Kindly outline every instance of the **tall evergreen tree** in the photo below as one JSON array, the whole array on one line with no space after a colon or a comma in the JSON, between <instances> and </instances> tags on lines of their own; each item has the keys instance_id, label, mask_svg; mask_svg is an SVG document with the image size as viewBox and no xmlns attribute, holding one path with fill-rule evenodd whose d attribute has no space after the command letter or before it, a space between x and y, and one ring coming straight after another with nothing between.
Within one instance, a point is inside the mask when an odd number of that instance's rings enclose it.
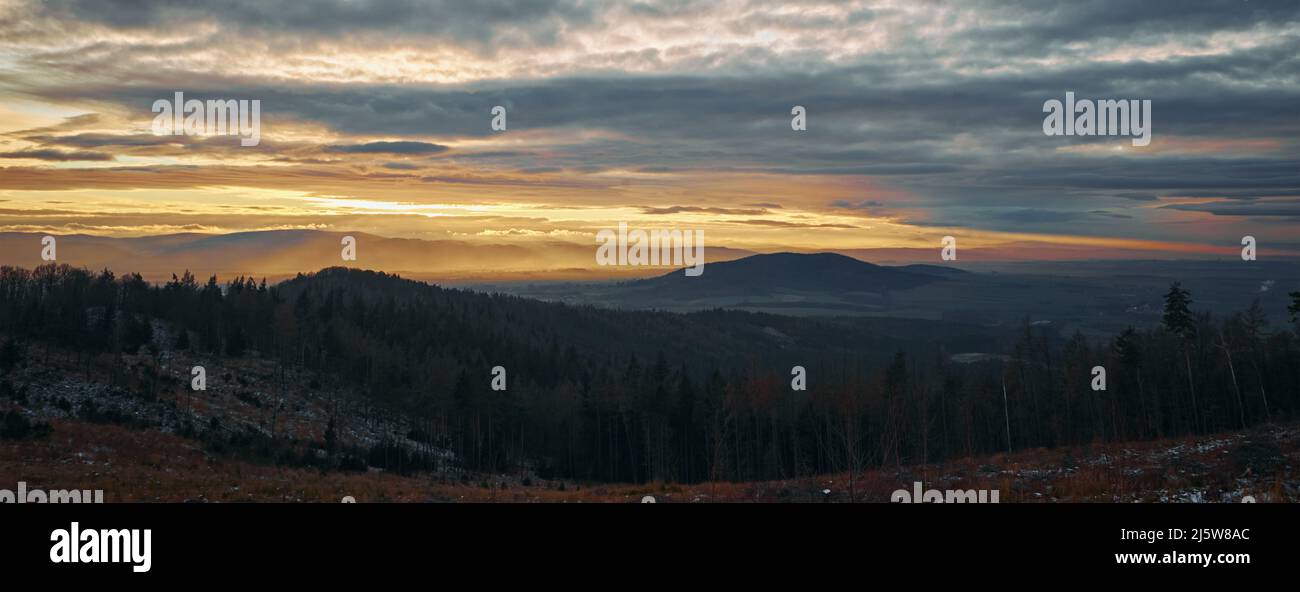
<instances>
[{"instance_id":1,"label":"tall evergreen tree","mask_svg":"<svg viewBox=\"0 0 1300 592\"><path fill-rule=\"evenodd\" d=\"M1163 322L1166 329L1185 338L1190 337L1195 331L1195 321L1189 307L1192 302L1190 292L1182 288L1180 282L1174 282L1164 297L1165 302L1164 307Z\"/></svg>"}]
</instances>

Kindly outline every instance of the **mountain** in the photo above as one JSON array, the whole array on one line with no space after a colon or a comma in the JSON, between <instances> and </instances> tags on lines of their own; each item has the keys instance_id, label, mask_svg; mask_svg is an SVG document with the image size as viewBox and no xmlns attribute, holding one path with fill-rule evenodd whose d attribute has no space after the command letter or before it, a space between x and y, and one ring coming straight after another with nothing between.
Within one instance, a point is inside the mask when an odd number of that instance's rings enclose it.
<instances>
[{"instance_id":1,"label":"mountain","mask_svg":"<svg viewBox=\"0 0 1300 592\"><path fill-rule=\"evenodd\" d=\"M887 304L891 292L906 290L945 280L940 273L877 265L834 253L776 253L755 255L738 260L707 264L701 276L687 276L680 270L657 277L625 283L616 290L615 298L619 305L640 308L691 309L719 307L774 311L809 310L845 313L870 311Z\"/></svg>"},{"instance_id":2,"label":"mountain","mask_svg":"<svg viewBox=\"0 0 1300 592\"><path fill-rule=\"evenodd\" d=\"M914 272L905 268L884 267L835 253L783 253L755 255L738 260L707 265L704 274L692 278L679 271L634 283L654 289L670 287L677 289L691 289L701 293L738 293L749 294L788 290L801 291L833 291L879 293L891 290L908 289L933 281L933 273Z\"/></svg>"},{"instance_id":3,"label":"mountain","mask_svg":"<svg viewBox=\"0 0 1300 592\"><path fill-rule=\"evenodd\" d=\"M1244 266L1241 261L1058 261L990 265L954 262L949 265L920 264L883 266L831 253L804 254L781 253L707 264L701 277L688 277L681 271L637 281L596 283L506 284L493 285L491 290L547 300L628 309L655 309L683 312L720 308L803 316L849 315L938 320L986 325L1018 326L1028 322L1049 322L1067 334L1076 330L1095 336L1111 335L1128 328L1160 325L1164 295L1175 280L1194 293L1198 309L1217 314L1233 314L1257 302L1274 319L1285 319L1291 286L1300 286L1300 265L1288 260L1252 262Z\"/></svg>"}]
</instances>

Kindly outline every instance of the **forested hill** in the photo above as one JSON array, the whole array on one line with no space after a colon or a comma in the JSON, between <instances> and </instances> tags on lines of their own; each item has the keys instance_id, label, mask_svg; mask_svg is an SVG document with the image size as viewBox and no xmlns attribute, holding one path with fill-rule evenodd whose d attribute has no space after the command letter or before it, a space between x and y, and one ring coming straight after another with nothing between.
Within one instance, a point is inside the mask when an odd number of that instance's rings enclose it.
<instances>
[{"instance_id":1,"label":"forested hill","mask_svg":"<svg viewBox=\"0 0 1300 592\"><path fill-rule=\"evenodd\" d=\"M345 375L362 382L383 399L419 384L435 384L463 370L504 366L522 382L553 386L560 380L585 381L595 366L653 362L661 357L674 368L686 368L696 379L715 371L727 373L758 368L786 374L792 365L807 365L827 359L869 366L886 363L897 351L923 357L1007 347L1011 335L972 325L898 319L807 319L738 311L716 310L685 314L651 311L629 311L550 303L512 296L443 288L379 272L332 267L273 285L239 277L222 285L214 276L205 285L187 273L158 287L139 277L50 265L31 271L5 267L0 279L3 290L3 326L14 333L93 350L134 352L148 341L167 349L183 339L183 346L230 355L254 352ZM164 322L176 333L168 340L144 334L154 329L145 319Z\"/></svg>"},{"instance_id":2,"label":"forested hill","mask_svg":"<svg viewBox=\"0 0 1300 592\"><path fill-rule=\"evenodd\" d=\"M785 365L774 369L787 373L791 365L806 364L832 356L867 364L887 362L898 350L919 355L946 350L953 353L1010 341L995 339L995 331L975 326L936 322L870 318L814 320L739 311L716 310L685 314L651 311L629 311L543 302L514 296L442 288L382 273L341 268L330 268L277 285L278 298L298 311L314 310L318 319L329 322L337 314L342 325L326 324L379 351L398 346L413 354L451 357L464 366L487 367L502 365L523 380L550 386L562 378L581 380L588 365L606 363L625 365L634 357L646 364L661 356L674 367L686 367L694 373L738 371L756 365ZM341 335L332 335L327 342L333 350L347 346ZM258 337L260 342L269 343L272 333Z\"/></svg>"},{"instance_id":3,"label":"forested hill","mask_svg":"<svg viewBox=\"0 0 1300 592\"><path fill-rule=\"evenodd\" d=\"M503 470L527 466L558 475L614 481L761 480L936 460L1003 450L1132 440L1219 431L1295 416L1300 406L1300 348L1294 331L1258 307L1219 320L1190 309L1191 296L1175 286L1167 293L1164 325L1127 331L1108 340L1062 339L1050 329L1027 324L1002 330L906 319L804 318L718 310L686 314L581 307L436 287L376 272L331 268L272 285L243 278L202 283L187 274L159 286L137 277L47 264L32 271L0 267L0 370L20 359L27 344L43 341L99 359L159 355L171 349L234 359L255 356L341 380L354 395L398 410L437 431L422 438L444 444L461 466L471 470ZM495 365L506 369L508 387L502 392L490 387ZM792 387L792 367L806 369L806 390ZM1107 389L1091 389L1097 366L1106 369Z\"/></svg>"},{"instance_id":4,"label":"forested hill","mask_svg":"<svg viewBox=\"0 0 1300 592\"><path fill-rule=\"evenodd\" d=\"M925 266L912 269L880 266L835 253L775 253L754 255L740 259L707 265L707 272L695 277L676 271L652 278L630 282L629 289L664 291L666 297L681 296L692 298L727 296L744 296L794 290L829 293L869 292L876 293L907 289L933 282L944 276L937 273L925 273L924 269L945 270L958 275L960 270L938 266Z\"/></svg>"}]
</instances>

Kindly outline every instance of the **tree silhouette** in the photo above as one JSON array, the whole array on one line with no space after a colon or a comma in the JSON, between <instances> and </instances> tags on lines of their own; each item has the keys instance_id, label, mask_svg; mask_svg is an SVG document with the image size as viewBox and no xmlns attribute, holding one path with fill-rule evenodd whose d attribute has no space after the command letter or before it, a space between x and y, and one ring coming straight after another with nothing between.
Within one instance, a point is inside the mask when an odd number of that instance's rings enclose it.
<instances>
[{"instance_id":1,"label":"tree silhouette","mask_svg":"<svg viewBox=\"0 0 1300 592\"><path fill-rule=\"evenodd\" d=\"M1057 447L1207 433L1300 416L1300 329L1271 331L1259 306L1218 320L1191 310L1191 294L1176 283L1168 289L1162 325L1127 329L1110 339L1078 334L1067 338L1050 326L1017 329L881 318L801 318L722 310L685 314L581 307L442 288L381 273L334 268L269 285L242 278L198 284L190 273L161 285L53 264L29 270L0 266L0 366L41 366L52 356L121 350L117 356L79 355L88 369L97 364L102 376L120 376L123 361L151 339L149 327L165 327L179 349L186 341L265 393L300 387L314 397L329 383L331 412L315 426L316 442L296 442L283 429L266 438L228 442L227 449L254 462L276 462L274 452L299 447L291 457L320 458L314 451L334 449L320 462L335 469L364 470L366 461L399 471L522 471L595 481L783 480L846 471L850 496L858 496L860 471L1006 451L1009 431L1015 448ZM235 355L274 361L278 379L239 374ZM974 334L994 357L969 363L947 353ZM1088 391L1089 368L1106 366L1111 383L1103 396ZM362 422L386 435L362 448L348 436ZM806 391L791 391L788 372L793 365L805 365L811 378ZM509 368L509 390L490 390L491 367ZM307 377L295 387L285 373ZM772 334L782 334L781 347L772 347Z\"/></svg>"},{"instance_id":2,"label":"tree silhouette","mask_svg":"<svg viewBox=\"0 0 1300 592\"><path fill-rule=\"evenodd\" d=\"M1195 331L1195 320L1189 308L1192 302L1190 292L1182 288L1180 282L1174 282L1164 297L1164 303L1163 323L1167 330L1184 338L1189 338Z\"/></svg>"}]
</instances>

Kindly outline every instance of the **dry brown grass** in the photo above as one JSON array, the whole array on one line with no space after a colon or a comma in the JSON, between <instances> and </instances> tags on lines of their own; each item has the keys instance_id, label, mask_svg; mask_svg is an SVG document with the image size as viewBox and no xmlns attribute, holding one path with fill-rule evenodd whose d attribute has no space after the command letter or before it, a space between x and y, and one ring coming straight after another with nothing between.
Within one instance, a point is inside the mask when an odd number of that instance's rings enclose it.
<instances>
[{"instance_id":1,"label":"dry brown grass","mask_svg":"<svg viewBox=\"0 0 1300 592\"><path fill-rule=\"evenodd\" d=\"M379 471L348 473L259 465L212 456L194 441L171 434L70 420L55 420L52 434L44 439L0 443L0 487L11 488L23 480L33 489L104 489L106 501L336 502L349 495L362 502L638 502L647 494L662 502L814 502L850 500L847 473L774 481L742 483L714 482L688 485L658 482L643 484L585 484L572 481L534 481L526 487L513 475L480 475L467 482L445 482L433 476L404 477ZM1208 501L1217 501L1222 493L1243 487L1229 454L1245 435L1233 434L1211 438L1194 438L1094 447L1086 455L1079 452L1077 469L1063 466L1064 451L1037 449L936 464L866 471L854 479L854 501L887 502L895 489L911 489L913 481L922 481L926 489L997 489L1003 502L1068 501L1158 501L1188 487L1204 491ZM1253 480L1246 491L1269 500L1290 500L1294 495L1289 466L1296 466L1300 430L1293 426L1275 430L1287 436L1277 439L1288 466L1285 472ZM1188 451L1175 464L1159 460L1175 447ZM1201 450L1218 442L1227 443Z\"/></svg>"}]
</instances>

